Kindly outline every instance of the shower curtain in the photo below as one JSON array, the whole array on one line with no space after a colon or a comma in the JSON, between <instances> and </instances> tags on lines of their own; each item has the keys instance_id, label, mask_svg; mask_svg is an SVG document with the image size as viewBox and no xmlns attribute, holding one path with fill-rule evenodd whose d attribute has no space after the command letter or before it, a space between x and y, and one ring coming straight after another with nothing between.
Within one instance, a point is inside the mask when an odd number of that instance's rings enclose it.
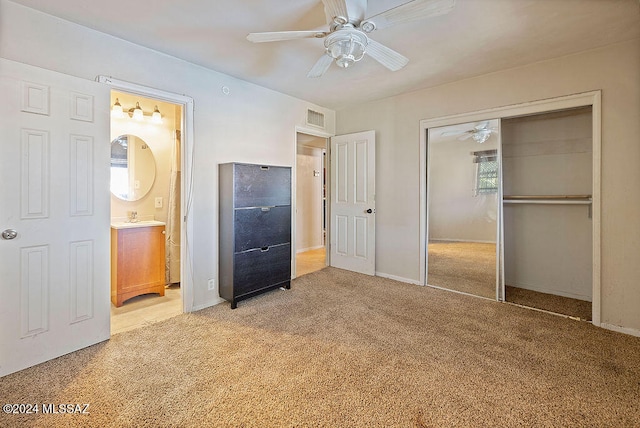
<instances>
[{"instance_id":1,"label":"shower curtain","mask_svg":"<svg viewBox=\"0 0 640 428\"><path fill-rule=\"evenodd\" d=\"M180 220L181 216L180 211L180 203L181 197L180 193L181 185L180 156L181 134L180 130L175 130L175 141L172 159L168 207L168 214L166 228L166 257L165 264L166 284L168 285L180 282L180 241L181 227Z\"/></svg>"}]
</instances>

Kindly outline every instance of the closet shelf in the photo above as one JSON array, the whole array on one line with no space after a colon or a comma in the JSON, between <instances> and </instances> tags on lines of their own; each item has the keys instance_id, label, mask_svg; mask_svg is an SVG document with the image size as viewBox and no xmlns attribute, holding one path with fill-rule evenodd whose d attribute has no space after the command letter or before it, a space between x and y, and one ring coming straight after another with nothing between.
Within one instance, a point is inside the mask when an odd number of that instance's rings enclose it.
<instances>
[{"instance_id":1,"label":"closet shelf","mask_svg":"<svg viewBox=\"0 0 640 428\"><path fill-rule=\"evenodd\" d=\"M505 195L503 198L503 203L512 204L553 204L576 205L588 205L592 204L592 195Z\"/></svg>"}]
</instances>

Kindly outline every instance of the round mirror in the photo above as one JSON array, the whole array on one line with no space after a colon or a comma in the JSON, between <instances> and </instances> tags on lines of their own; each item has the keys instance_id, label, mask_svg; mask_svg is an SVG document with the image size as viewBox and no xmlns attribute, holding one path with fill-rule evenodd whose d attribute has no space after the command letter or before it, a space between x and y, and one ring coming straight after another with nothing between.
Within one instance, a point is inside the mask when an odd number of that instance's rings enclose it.
<instances>
[{"instance_id":1,"label":"round mirror","mask_svg":"<svg viewBox=\"0 0 640 428\"><path fill-rule=\"evenodd\" d=\"M136 201L144 197L150 190L155 180L156 168L154 157L150 147L140 138L134 135L129 134L118 137L111 142L111 191L113 195L120 199L128 201Z\"/></svg>"}]
</instances>

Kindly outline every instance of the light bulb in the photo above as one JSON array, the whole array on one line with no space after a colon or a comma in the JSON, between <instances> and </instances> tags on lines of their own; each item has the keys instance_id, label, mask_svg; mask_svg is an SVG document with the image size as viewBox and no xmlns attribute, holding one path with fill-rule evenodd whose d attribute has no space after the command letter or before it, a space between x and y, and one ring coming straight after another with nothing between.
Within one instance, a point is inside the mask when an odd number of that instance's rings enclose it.
<instances>
[{"instance_id":1,"label":"light bulb","mask_svg":"<svg viewBox=\"0 0 640 428\"><path fill-rule=\"evenodd\" d=\"M160 113L158 108L157 105L156 105L152 114L151 122L158 124L162 124L162 122L161 113Z\"/></svg>"},{"instance_id":2,"label":"light bulb","mask_svg":"<svg viewBox=\"0 0 640 428\"><path fill-rule=\"evenodd\" d=\"M139 105L138 101L136 104L136 106L133 111L133 117L135 120L142 121L144 116L143 113L143 111Z\"/></svg>"},{"instance_id":3,"label":"light bulb","mask_svg":"<svg viewBox=\"0 0 640 428\"><path fill-rule=\"evenodd\" d=\"M121 118L124 116L123 109L117 97L116 100L112 108L111 115L115 118Z\"/></svg>"}]
</instances>

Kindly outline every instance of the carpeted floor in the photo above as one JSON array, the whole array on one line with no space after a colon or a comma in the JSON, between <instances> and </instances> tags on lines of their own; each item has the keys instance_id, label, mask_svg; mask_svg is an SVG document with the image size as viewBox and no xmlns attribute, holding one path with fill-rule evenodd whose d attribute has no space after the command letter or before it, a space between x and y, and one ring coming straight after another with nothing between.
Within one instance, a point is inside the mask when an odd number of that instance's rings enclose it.
<instances>
[{"instance_id":1,"label":"carpeted floor","mask_svg":"<svg viewBox=\"0 0 640 428\"><path fill-rule=\"evenodd\" d=\"M541 309L560 314L576 317L582 320L592 321L592 302L571 298L514 287L505 286L505 297L507 302L514 303L533 308Z\"/></svg>"},{"instance_id":2,"label":"carpeted floor","mask_svg":"<svg viewBox=\"0 0 640 428\"><path fill-rule=\"evenodd\" d=\"M277 290L240 303L235 311L226 304L183 315L143 328L118 334L109 341L0 379L0 393L3 403L88 403L90 415L0 415L1 427L233 427L533 427L636 427L640 417L640 338L604 330L586 323L501 303L327 267L294 280L290 291Z\"/></svg>"},{"instance_id":3,"label":"carpeted floor","mask_svg":"<svg viewBox=\"0 0 640 428\"><path fill-rule=\"evenodd\" d=\"M436 286L492 299L496 299L496 245L491 243L440 241L430 241L428 247L428 284Z\"/></svg>"},{"instance_id":4,"label":"carpeted floor","mask_svg":"<svg viewBox=\"0 0 640 428\"><path fill-rule=\"evenodd\" d=\"M496 249L495 244L486 243L439 241L429 241L429 271L428 284L492 299L496 299ZM590 321L592 317L592 307L591 302L545 293L514 287L507 285L505 289L505 298L508 302L570 316Z\"/></svg>"}]
</instances>

